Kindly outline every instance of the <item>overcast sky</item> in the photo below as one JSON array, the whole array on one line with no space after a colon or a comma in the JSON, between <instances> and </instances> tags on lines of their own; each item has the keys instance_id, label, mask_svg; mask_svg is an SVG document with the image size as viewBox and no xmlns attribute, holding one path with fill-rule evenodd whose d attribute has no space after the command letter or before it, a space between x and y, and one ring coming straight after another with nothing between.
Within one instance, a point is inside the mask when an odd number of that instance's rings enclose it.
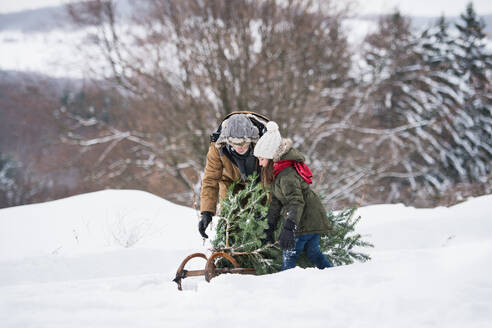
<instances>
[{"instance_id":1,"label":"overcast sky","mask_svg":"<svg viewBox=\"0 0 492 328\"><path fill-rule=\"evenodd\" d=\"M385 13L390 12L397 6L403 14L417 16L439 16L444 13L447 16L455 16L463 12L469 0L358 0L359 6L357 11L363 14L376 13ZM67 0L0 0L0 13L10 12L28 9L33 9L48 6L60 5L69 1ZM473 0L475 11L482 15L487 14L492 14L492 0ZM351 0L342 0L346 2Z\"/></svg>"}]
</instances>

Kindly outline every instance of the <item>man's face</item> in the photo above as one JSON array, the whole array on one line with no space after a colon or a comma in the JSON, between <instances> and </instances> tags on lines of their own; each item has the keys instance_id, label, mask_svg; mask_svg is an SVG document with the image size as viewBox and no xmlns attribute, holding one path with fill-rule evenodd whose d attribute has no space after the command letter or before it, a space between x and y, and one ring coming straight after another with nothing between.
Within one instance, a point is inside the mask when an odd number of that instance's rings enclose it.
<instances>
[{"instance_id":1,"label":"man's face","mask_svg":"<svg viewBox=\"0 0 492 328\"><path fill-rule=\"evenodd\" d=\"M245 144L243 145L234 145L233 147L234 151L241 155L246 153L247 152L249 148L249 144Z\"/></svg>"}]
</instances>

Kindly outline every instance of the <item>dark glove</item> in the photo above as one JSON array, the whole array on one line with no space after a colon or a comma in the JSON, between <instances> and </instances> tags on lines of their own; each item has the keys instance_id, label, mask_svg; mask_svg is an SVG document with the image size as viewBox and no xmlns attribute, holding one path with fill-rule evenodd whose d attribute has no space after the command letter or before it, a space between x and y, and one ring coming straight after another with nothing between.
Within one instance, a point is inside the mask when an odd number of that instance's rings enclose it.
<instances>
[{"instance_id":1,"label":"dark glove","mask_svg":"<svg viewBox=\"0 0 492 328\"><path fill-rule=\"evenodd\" d=\"M205 211L201 213L201 219L198 225L198 228L199 232L203 238L208 238L208 236L205 232L205 231L209 224L212 220L212 213L207 211Z\"/></svg>"},{"instance_id":2,"label":"dark glove","mask_svg":"<svg viewBox=\"0 0 492 328\"><path fill-rule=\"evenodd\" d=\"M266 237L260 240L262 245L265 245L270 243L273 244L274 242L273 234L274 232L274 228L269 222L269 224L268 228L264 230L264 232L266 235ZM267 218L260 216L255 219L259 221L267 220Z\"/></svg>"},{"instance_id":3,"label":"dark glove","mask_svg":"<svg viewBox=\"0 0 492 328\"><path fill-rule=\"evenodd\" d=\"M272 244L275 242L274 239L274 231L273 227L269 227L269 228L264 230L264 232L266 235L266 237L265 238L261 240L262 244L264 245L268 243Z\"/></svg>"},{"instance_id":4,"label":"dark glove","mask_svg":"<svg viewBox=\"0 0 492 328\"><path fill-rule=\"evenodd\" d=\"M291 250L295 248L295 231L297 227L296 226L295 222L289 219L287 219L284 224L281 232L279 238L280 248L284 250Z\"/></svg>"}]
</instances>

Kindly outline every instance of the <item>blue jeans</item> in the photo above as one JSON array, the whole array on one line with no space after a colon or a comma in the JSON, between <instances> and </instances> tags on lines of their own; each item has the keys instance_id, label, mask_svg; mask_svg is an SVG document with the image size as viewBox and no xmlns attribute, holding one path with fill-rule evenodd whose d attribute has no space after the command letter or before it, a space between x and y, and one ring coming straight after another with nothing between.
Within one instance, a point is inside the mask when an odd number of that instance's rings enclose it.
<instances>
[{"instance_id":1,"label":"blue jeans","mask_svg":"<svg viewBox=\"0 0 492 328\"><path fill-rule=\"evenodd\" d=\"M294 250L283 250L283 261L281 271L293 268L296 266L296 262L301 253L305 249L309 259L317 268L322 269L333 266L331 262L324 256L320 249L320 234L306 234L295 238L296 245Z\"/></svg>"}]
</instances>

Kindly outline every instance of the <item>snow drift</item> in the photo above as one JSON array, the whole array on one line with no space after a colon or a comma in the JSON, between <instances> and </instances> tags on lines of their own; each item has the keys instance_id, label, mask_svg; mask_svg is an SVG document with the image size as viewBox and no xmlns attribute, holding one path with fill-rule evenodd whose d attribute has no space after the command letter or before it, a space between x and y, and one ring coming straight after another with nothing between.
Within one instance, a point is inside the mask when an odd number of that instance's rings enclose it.
<instances>
[{"instance_id":1,"label":"snow drift","mask_svg":"<svg viewBox=\"0 0 492 328\"><path fill-rule=\"evenodd\" d=\"M61 200L0 210L0 321L2 327L191 327L198 325L220 327L410 327L489 327L492 322L492 224L490 210L492 195L476 198L450 208L418 209L395 205L379 205L360 208L358 213L363 218L357 230L376 247L367 251L373 258L370 262L323 270L298 268L285 272L264 276L221 275L208 284L201 278L188 278L183 281L184 292L179 292L172 280L178 265L185 256L196 251L206 252L209 244L203 244L197 230L198 216L196 210L176 205L145 192L109 190L77 196ZM198 261L192 265L200 267L205 263Z\"/></svg>"}]
</instances>

